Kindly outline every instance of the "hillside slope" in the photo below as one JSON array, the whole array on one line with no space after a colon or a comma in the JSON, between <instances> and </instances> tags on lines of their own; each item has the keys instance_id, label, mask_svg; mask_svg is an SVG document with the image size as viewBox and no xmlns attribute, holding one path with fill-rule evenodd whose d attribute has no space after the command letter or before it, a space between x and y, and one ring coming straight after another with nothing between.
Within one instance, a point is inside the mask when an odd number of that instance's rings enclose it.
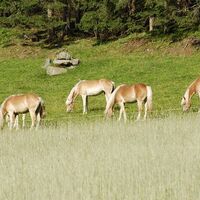
<instances>
[{"instance_id":1,"label":"hillside slope","mask_svg":"<svg viewBox=\"0 0 200 200\"><path fill-rule=\"evenodd\" d=\"M46 102L47 116L46 120L54 123L58 121L66 121L99 118L103 118L103 113L105 106L105 100L103 94L99 96L89 98L89 112L87 116L82 116L82 103L79 97L75 104L75 109L73 113L66 113L65 108L65 100L67 95L74 84L81 79L95 79L106 78L111 79L115 82L116 86L123 83L134 83L143 82L152 86L154 94L153 100L154 108L154 116L166 114L172 110L172 112L181 112L180 101L183 94L186 88L193 80L199 76L200 66L199 62L200 54L198 51L190 47L186 47L181 43L169 45L169 42L159 42L140 40L134 40L131 37L125 38L99 46L94 46L94 40L78 40L65 48L74 56L81 60L81 64L75 69L70 71L66 74L54 77L50 77L45 74L45 70L42 67L47 56L58 50L47 50L31 47L22 47L18 46L2 48L0 52L1 79L0 90L0 103L6 97L13 94L28 92L34 92L42 96ZM133 118L136 109L136 105L127 104L128 117ZM193 104L195 112L198 105L197 98L194 98Z\"/></svg>"}]
</instances>

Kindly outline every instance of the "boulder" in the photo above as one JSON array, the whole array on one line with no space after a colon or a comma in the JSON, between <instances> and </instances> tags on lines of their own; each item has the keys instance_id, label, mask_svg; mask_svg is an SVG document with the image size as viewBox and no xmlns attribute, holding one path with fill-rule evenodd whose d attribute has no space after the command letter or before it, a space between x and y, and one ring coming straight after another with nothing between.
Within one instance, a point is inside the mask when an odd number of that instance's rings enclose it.
<instances>
[{"instance_id":1,"label":"boulder","mask_svg":"<svg viewBox=\"0 0 200 200\"><path fill-rule=\"evenodd\" d=\"M55 60L71 60L71 56L68 52L64 51L60 51L62 52L57 53L55 57Z\"/></svg>"},{"instance_id":2,"label":"boulder","mask_svg":"<svg viewBox=\"0 0 200 200\"><path fill-rule=\"evenodd\" d=\"M72 65L75 66L79 64L79 59L64 60L60 60L54 59L53 62L54 65L62 67L67 67Z\"/></svg>"},{"instance_id":3,"label":"boulder","mask_svg":"<svg viewBox=\"0 0 200 200\"><path fill-rule=\"evenodd\" d=\"M72 62L71 64L71 60L60 60L54 59L53 62L54 65L61 66L65 66L63 67L67 66L71 66Z\"/></svg>"},{"instance_id":4,"label":"boulder","mask_svg":"<svg viewBox=\"0 0 200 200\"><path fill-rule=\"evenodd\" d=\"M72 65L75 66L79 64L80 63L79 59L72 59L71 62Z\"/></svg>"},{"instance_id":5,"label":"boulder","mask_svg":"<svg viewBox=\"0 0 200 200\"><path fill-rule=\"evenodd\" d=\"M57 53L53 61L51 59L47 58L43 67L44 68L46 69L46 73L51 76L58 75L64 73L66 73L68 69L72 69L76 67L80 62L79 59L74 59L69 53L65 51L60 51L62 52Z\"/></svg>"},{"instance_id":6,"label":"boulder","mask_svg":"<svg viewBox=\"0 0 200 200\"><path fill-rule=\"evenodd\" d=\"M46 73L51 76L62 74L67 72L67 69L58 67L48 66L46 68Z\"/></svg>"}]
</instances>

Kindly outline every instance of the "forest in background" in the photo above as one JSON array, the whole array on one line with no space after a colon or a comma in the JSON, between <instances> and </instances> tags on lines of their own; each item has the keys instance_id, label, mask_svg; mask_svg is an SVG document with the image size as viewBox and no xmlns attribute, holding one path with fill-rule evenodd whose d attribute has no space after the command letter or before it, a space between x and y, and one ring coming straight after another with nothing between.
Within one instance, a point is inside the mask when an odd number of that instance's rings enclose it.
<instances>
[{"instance_id":1,"label":"forest in background","mask_svg":"<svg viewBox=\"0 0 200 200\"><path fill-rule=\"evenodd\" d=\"M16 33L17 37L27 42L27 44L57 45L61 46L66 39L66 38L87 37L95 37L98 42L103 42L134 33L147 33L148 36L153 37L161 37L165 36L169 37L172 41L176 41L185 37L189 34L199 30L200 18L200 0L30 0L19 0L15 1L11 0L1 0L0 7L0 27L7 35L9 31L18 30Z\"/></svg>"}]
</instances>

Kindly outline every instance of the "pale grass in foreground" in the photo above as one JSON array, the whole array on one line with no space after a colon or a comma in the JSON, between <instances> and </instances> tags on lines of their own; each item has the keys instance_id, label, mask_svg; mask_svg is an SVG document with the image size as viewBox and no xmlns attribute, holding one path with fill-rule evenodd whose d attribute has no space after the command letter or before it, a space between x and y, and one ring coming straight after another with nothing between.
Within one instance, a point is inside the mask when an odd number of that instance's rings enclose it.
<instances>
[{"instance_id":1,"label":"pale grass in foreground","mask_svg":"<svg viewBox=\"0 0 200 200\"><path fill-rule=\"evenodd\" d=\"M194 116L184 117L170 117L166 119L157 119L144 122L130 122L126 124L113 122L92 122L81 124L69 124L65 127L55 129L51 128L46 128L36 132L26 131L16 131L10 132L4 131L0 136L0 199L19 200L67 200L151 200L189 200L200 199L200 116Z\"/></svg>"}]
</instances>

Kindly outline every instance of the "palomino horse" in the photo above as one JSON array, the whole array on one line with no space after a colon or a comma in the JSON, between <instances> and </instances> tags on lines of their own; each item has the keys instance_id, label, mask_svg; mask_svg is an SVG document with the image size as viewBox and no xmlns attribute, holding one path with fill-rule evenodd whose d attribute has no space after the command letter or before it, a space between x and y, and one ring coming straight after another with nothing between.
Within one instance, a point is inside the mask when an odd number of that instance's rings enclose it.
<instances>
[{"instance_id":1,"label":"palomino horse","mask_svg":"<svg viewBox=\"0 0 200 200\"><path fill-rule=\"evenodd\" d=\"M37 119L37 123L36 128L38 128L41 118L42 117L44 116L44 103L42 99L42 98L35 94L21 94L17 95L12 95L5 99L1 106L0 111L0 124L1 130L3 127L4 119L7 114L9 117L9 126L11 130L13 128L15 123L17 123L17 128L18 126L18 119L16 119L16 116L20 115L18 114L23 114L29 112L32 120L31 129L35 126Z\"/></svg>"},{"instance_id":2,"label":"palomino horse","mask_svg":"<svg viewBox=\"0 0 200 200\"><path fill-rule=\"evenodd\" d=\"M138 108L138 113L137 120L139 120L140 119L143 105L144 102L145 104L145 110L144 119L146 119L148 110L151 111L152 107L152 91L151 87L144 84L140 83L141 84L129 85L124 84L117 87L112 94L107 104L105 112L106 116L111 117L112 113L113 113L114 105L117 104L120 106L120 112L118 121L119 120L120 120L123 113L124 119L125 122L127 119L125 109L125 103L129 103L133 102L133 103L137 102Z\"/></svg>"},{"instance_id":3,"label":"palomino horse","mask_svg":"<svg viewBox=\"0 0 200 200\"><path fill-rule=\"evenodd\" d=\"M114 89L114 82L110 81L112 80L101 79L99 80L82 80L77 83L71 90L68 96L66 101L67 111L68 112L72 111L73 109L74 102L77 96L79 95L82 97L83 105L83 114L87 113L88 107L88 96L92 96L97 95L103 92L105 93L106 102L108 102L108 100L111 94Z\"/></svg>"},{"instance_id":4,"label":"palomino horse","mask_svg":"<svg viewBox=\"0 0 200 200\"><path fill-rule=\"evenodd\" d=\"M188 88L187 88L185 93L181 101L181 104L183 108L183 111L188 111L191 105L191 99L194 94L198 94L198 95L200 99L200 78L197 79L190 84Z\"/></svg>"}]
</instances>

